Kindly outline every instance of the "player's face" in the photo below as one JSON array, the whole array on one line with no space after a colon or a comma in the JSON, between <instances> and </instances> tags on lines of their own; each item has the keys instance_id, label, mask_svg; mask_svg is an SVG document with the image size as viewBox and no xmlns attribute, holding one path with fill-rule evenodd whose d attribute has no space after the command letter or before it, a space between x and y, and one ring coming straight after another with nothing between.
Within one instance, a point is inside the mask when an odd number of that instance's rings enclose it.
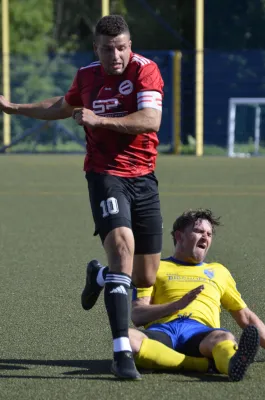
<instances>
[{"instance_id":1,"label":"player's face","mask_svg":"<svg viewBox=\"0 0 265 400\"><path fill-rule=\"evenodd\" d=\"M127 34L122 34L115 37L111 37L103 35L98 36L94 45L94 49L106 73L110 75L119 75L123 73L129 62L131 50L131 42L129 34L125 33Z\"/></svg>"},{"instance_id":2,"label":"player's face","mask_svg":"<svg viewBox=\"0 0 265 400\"><path fill-rule=\"evenodd\" d=\"M201 219L196 221L194 225L189 225L180 235L179 245L183 255L185 255L186 260L193 263L199 263L204 260L209 249L212 241L212 226L208 220Z\"/></svg>"}]
</instances>

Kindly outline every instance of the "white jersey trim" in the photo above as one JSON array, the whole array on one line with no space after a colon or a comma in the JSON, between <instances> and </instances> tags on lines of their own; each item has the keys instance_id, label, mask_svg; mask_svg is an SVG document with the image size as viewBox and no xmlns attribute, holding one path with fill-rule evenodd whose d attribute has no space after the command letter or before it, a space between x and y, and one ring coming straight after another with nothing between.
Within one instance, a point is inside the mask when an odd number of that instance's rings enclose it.
<instances>
[{"instance_id":1,"label":"white jersey trim","mask_svg":"<svg viewBox=\"0 0 265 400\"><path fill-rule=\"evenodd\" d=\"M138 62L137 63L142 65L146 65L151 63L151 60L148 59L142 56L135 54L134 56L133 54L132 61Z\"/></svg>"},{"instance_id":2,"label":"white jersey trim","mask_svg":"<svg viewBox=\"0 0 265 400\"><path fill-rule=\"evenodd\" d=\"M94 62L93 62L87 66L79 68L81 69L79 70L81 70L94 67L99 66L102 64L98 61Z\"/></svg>"},{"instance_id":3,"label":"white jersey trim","mask_svg":"<svg viewBox=\"0 0 265 400\"><path fill-rule=\"evenodd\" d=\"M138 110L145 108L153 108L162 111L162 94L156 91L144 91L142 92L137 93L137 104Z\"/></svg>"}]
</instances>

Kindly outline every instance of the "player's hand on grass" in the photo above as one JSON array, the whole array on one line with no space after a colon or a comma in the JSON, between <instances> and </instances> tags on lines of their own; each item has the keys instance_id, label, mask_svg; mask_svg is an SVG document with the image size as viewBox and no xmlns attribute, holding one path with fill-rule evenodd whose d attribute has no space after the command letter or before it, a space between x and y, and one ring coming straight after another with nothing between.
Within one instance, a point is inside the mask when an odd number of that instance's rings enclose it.
<instances>
[{"instance_id":1,"label":"player's hand on grass","mask_svg":"<svg viewBox=\"0 0 265 400\"><path fill-rule=\"evenodd\" d=\"M204 285L201 285L194 289L189 292L176 302L177 309L179 310L183 309L188 306L191 302L195 300L200 293L204 290Z\"/></svg>"},{"instance_id":2,"label":"player's hand on grass","mask_svg":"<svg viewBox=\"0 0 265 400\"><path fill-rule=\"evenodd\" d=\"M0 110L8 114L11 114L12 112L12 105L4 96L0 95Z\"/></svg>"},{"instance_id":3,"label":"player's hand on grass","mask_svg":"<svg viewBox=\"0 0 265 400\"><path fill-rule=\"evenodd\" d=\"M78 125L85 126L89 128L93 129L97 127L99 121L99 117L92 111L88 109L84 108L74 108L72 116L74 120L75 120Z\"/></svg>"}]
</instances>

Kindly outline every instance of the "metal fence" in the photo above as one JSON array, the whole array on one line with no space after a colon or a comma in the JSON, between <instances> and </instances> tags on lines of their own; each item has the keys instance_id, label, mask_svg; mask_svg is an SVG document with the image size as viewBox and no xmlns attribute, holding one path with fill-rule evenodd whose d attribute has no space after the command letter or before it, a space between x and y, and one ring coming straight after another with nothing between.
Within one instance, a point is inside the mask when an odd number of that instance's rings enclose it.
<instances>
[{"instance_id":1,"label":"metal fence","mask_svg":"<svg viewBox=\"0 0 265 400\"><path fill-rule=\"evenodd\" d=\"M246 97L265 97L265 52L261 50L225 52L206 50L204 54L204 145L211 145L226 148L227 144L228 109L229 98ZM165 84L165 92L162 124L159 135L161 145L171 151L174 147L174 142L178 134L175 121L177 117L181 122L180 136L183 144L187 143L190 137L195 138L195 53L191 51L182 52L181 66L177 71L174 64L175 51L139 51L142 55L155 61L160 68ZM78 68L88 64L95 59L92 53L87 53L56 57L46 57L36 60L11 57L11 94L13 102L22 103L27 103L58 95L62 95L67 91ZM254 109L246 105L238 107L236 118L235 133L236 142L248 143L254 136L254 125L255 113ZM28 130L38 126L39 122L24 117L12 116L12 140ZM70 121L62 121L62 126L83 141L83 131ZM45 143L54 137L54 127L51 123L44 133L39 135L39 139ZM262 105L260 119L260 137L261 143L265 141L265 109ZM181 82L180 86L181 100L181 108L176 108L176 85L177 81ZM175 114L181 110L181 116ZM65 140L69 141L67 134ZM29 136L26 141L31 141ZM177 80L176 74L180 75ZM2 138L0 132L0 143Z\"/></svg>"},{"instance_id":2,"label":"metal fence","mask_svg":"<svg viewBox=\"0 0 265 400\"><path fill-rule=\"evenodd\" d=\"M70 86L78 68L85 66L94 60L94 56L92 52L65 56L53 57L44 57L37 60L11 57L11 100L15 103L30 103L51 97L65 94ZM65 134L66 130L72 132L79 139L83 139L83 131L70 120L72 119L61 121L60 125L51 123L46 126L44 131L42 125L37 121L21 116L11 116L11 137L13 142L15 140L17 146L37 140L40 144L54 143L54 136L58 139L58 132ZM174 116L173 103L173 76L174 52L170 51L145 51L140 53L146 57L155 61L159 67L165 84L164 89L165 94L164 101L164 114L159 135L161 145L170 148L173 142ZM61 141L65 141L69 142L71 139L69 135L63 135ZM21 142L16 140L21 137ZM35 151L37 146L32 146ZM42 129L38 130L41 125Z\"/></svg>"}]
</instances>

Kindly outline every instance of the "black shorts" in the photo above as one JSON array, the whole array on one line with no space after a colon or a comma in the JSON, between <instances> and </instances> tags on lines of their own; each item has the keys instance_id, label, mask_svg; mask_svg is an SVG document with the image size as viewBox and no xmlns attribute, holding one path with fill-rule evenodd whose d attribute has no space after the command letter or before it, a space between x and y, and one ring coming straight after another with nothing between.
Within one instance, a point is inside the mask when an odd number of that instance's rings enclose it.
<instances>
[{"instance_id":1,"label":"black shorts","mask_svg":"<svg viewBox=\"0 0 265 400\"><path fill-rule=\"evenodd\" d=\"M162 220L158 190L158 183L154 173L134 178L125 178L106 174L96 173L90 170L86 175L92 212L95 224L95 235L99 234L103 244L108 233L114 229L120 227L127 227L131 229L134 235L135 243L135 254L153 254L160 253L162 248Z\"/></svg>"},{"instance_id":2,"label":"black shorts","mask_svg":"<svg viewBox=\"0 0 265 400\"><path fill-rule=\"evenodd\" d=\"M200 352L199 347L202 340L208 335L209 335L209 332L202 332L193 336L186 342L181 351L181 353L182 353L188 356L197 357L203 357L201 353ZM146 329L148 330L141 330L141 332L145 334L149 339L152 339L157 341L161 343L174 350L174 345L173 347L172 341L169 335L168 335L164 332L154 330L150 330Z\"/></svg>"},{"instance_id":3,"label":"black shorts","mask_svg":"<svg viewBox=\"0 0 265 400\"><path fill-rule=\"evenodd\" d=\"M173 346L170 336L163 332L159 331L151 330L147 330L147 329L145 330L141 330L141 332L145 334L149 339L155 340L163 344L172 349L174 349Z\"/></svg>"}]
</instances>

